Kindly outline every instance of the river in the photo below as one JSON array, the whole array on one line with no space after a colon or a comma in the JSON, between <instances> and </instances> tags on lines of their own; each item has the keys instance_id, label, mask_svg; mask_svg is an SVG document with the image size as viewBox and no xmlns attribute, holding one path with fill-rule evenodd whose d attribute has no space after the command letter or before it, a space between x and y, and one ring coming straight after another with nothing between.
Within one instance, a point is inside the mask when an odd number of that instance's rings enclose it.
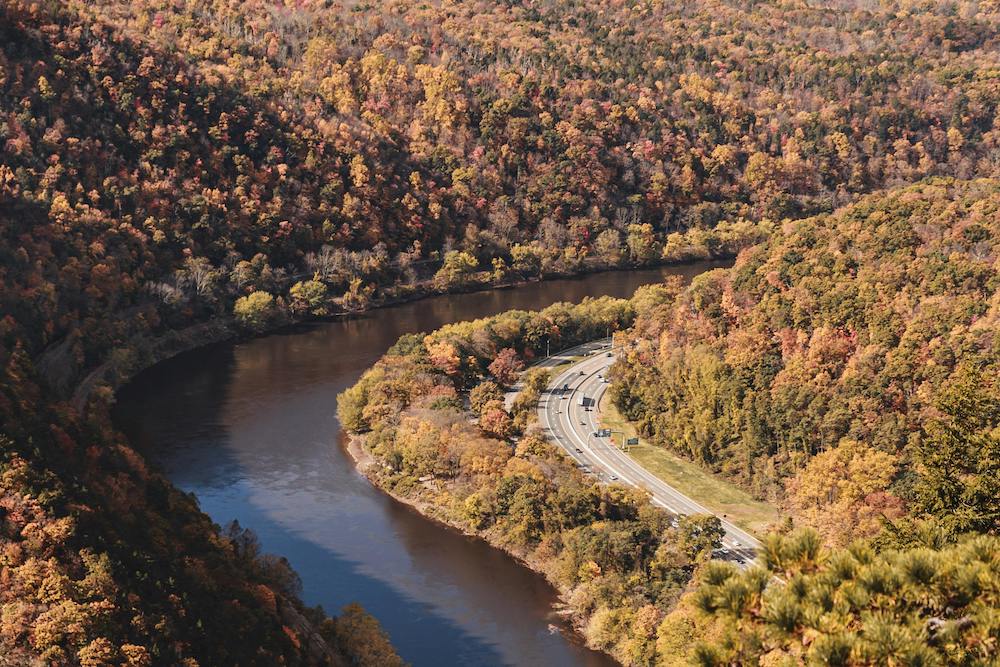
<instances>
[{"instance_id":1,"label":"river","mask_svg":"<svg viewBox=\"0 0 1000 667\"><path fill-rule=\"evenodd\" d=\"M222 525L234 519L257 534L265 551L286 556L303 580L303 601L335 613L345 604L356 600L379 619L403 658L415 665L572 665L599 666L615 664L605 655L585 648L576 634L552 612L557 595L544 579L496 549L428 519L375 489L356 470L342 446L343 435L335 414L336 394L354 383L401 334L432 330L447 323L481 317L511 309L539 309L557 301L578 301L587 296L629 296L638 287L672 275L691 276L728 263L721 262L589 275L581 278L533 283L514 288L436 297L370 312L360 317L310 324L244 342L220 344L185 353L141 373L119 392L114 421L148 459L180 488L197 496L202 510Z\"/></svg>"}]
</instances>

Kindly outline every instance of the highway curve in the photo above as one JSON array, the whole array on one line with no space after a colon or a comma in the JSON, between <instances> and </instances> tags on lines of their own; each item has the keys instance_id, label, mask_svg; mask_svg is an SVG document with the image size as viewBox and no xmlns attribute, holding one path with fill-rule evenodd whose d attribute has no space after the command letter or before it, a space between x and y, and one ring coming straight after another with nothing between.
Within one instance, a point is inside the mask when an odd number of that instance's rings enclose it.
<instances>
[{"instance_id":1,"label":"highway curve","mask_svg":"<svg viewBox=\"0 0 1000 667\"><path fill-rule=\"evenodd\" d=\"M607 341L600 341L566 351L541 363L548 367L584 353L586 357L555 374L539 402L538 413L541 426L548 436L566 450L582 469L606 483L620 483L639 487L649 492L654 503L677 515L712 514L708 509L683 494L644 468L619 448L622 435L615 433L612 438L595 437L599 427L601 406L607 387L606 372L615 360ZM724 518L719 517L726 532L722 550L715 555L746 567L753 561L760 546L759 541ZM588 399L589 406L582 405L581 397Z\"/></svg>"}]
</instances>

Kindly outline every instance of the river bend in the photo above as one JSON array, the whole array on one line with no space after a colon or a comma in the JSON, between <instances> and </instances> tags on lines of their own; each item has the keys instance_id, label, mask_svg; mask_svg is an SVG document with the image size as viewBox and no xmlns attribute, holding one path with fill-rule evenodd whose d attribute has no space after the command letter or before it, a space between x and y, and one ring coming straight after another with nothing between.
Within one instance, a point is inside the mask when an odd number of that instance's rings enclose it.
<instances>
[{"instance_id":1,"label":"river bend","mask_svg":"<svg viewBox=\"0 0 1000 667\"><path fill-rule=\"evenodd\" d=\"M258 534L264 550L287 557L303 581L303 600L336 614L343 605L356 600L380 620L403 658L415 665L571 665L600 666L613 664L609 657L581 646L579 638L552 612L556 594L544 579L488 545L425 518L375 489L357 472L342 446L343 434L335 416L335 395L355 382L402 334L435 329L446 323L477 318L515 308L536 310L557 301L578 301L587 296L629 296L638 287L674 274L688 278L724 263L701 263L660 269L596 274L580 278L527 284L515 288L436 297L371 312L357 318L310 324L244 342L214 345L177 356L146 371L119 392L114 421L149 459L182 490L196 494L202 509L221 525L235 519Z\"/></svg>"}]
</instances>

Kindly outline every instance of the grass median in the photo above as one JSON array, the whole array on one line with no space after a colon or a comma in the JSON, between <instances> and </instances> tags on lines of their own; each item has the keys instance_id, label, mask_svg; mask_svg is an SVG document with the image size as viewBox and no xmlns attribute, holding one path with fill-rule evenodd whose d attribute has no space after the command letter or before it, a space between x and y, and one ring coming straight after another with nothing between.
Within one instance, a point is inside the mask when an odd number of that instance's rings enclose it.
<instances>
[{"instance_id":1,"label":"grass median","mask_svg":"<svg viewBox=\"0 0 1000 667\"><path fill-rule=\"evenodd\" d=\"M766 503L756 500L748 493L732 484L663 448L651 445L640 439L640 445L629 448L628 454L642 466L680 492L717 514L725 515L728 520L758 537L766 533L766 528L777 520L779 515L777 509ZM624 418L605 396L601 405L601 426L625 433L627 437L634 437L638 435L634 426Z\"/></svg>"}]
</instances>

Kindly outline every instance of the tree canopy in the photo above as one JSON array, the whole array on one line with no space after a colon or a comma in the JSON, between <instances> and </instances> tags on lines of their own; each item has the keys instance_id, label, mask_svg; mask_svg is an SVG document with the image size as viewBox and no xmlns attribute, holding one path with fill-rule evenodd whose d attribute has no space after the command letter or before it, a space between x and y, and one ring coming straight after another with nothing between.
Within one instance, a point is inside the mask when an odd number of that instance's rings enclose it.
<instances>
[{"instance_id":1,"label":"tree canopy","mask_svg":"<svg viewBox=\"0 0 1000 667\"><path fill-rule=\"evenodd\" d=\"M935 516L954 532L997 532L996 479L1000 342L999 185L996 181L933 180L866 199L828 215L783 224L766 242L742 253L733 268L703 274L664 301L643 302L627 340L625 359L612 370L612 397L652 440L740 483L755 493L786 504L797 522L814 527L833 545L880 534L887 521Z\"/></svg>"},{"instance_id":2,"label":"tree canopy","mask_svg":"<svg viewBox=\"0 0 1000 667\"><path fill-rule=\"evenodd\" d=\"M655 657L656 626L680 596L696 569L720 546L724 532L718 517L674 517L652 505L643 491L619 485L602 485L583 473L554 445L546 442L533 423L540 390L546 386L549 371L535 368L524 373L522 393L507 412L497 380L509 371L514 378L513 358L531 358L544 350L546 336L558 328L560 345L573 345L602 335L608 323L626 326L634 313L629 300L589 299L577 305L557 304L538 312L511 311L474 322L451 324L425 336L405 336L337 400L340 420L377 460L366 472L375 483L401 497L415 501L430 515L477 534L532 564L558 587L588 642L629 664L647 664Z\"/></svg>"},{"instance_id":3,"label":"tree canopy","mask_svg":"<svg viewBox=\"0 0 1000 667\"><path fill-rule=\"evenodd\" d=\"M115 384L166 354L241 331L259 332L295 319L346 312L417 295L606 268L732 255L772 235L728 272L701 276L688 291L670 285L590 317L557 307L544 318L517 313L497 322L519 330L475 335L465 324L410 342L404 356L421 356L414 380L438 387L427 410L454 410L507 346L527 362L545 340L564 343L637 318L632 356L617 371L620 404L655 439L766 496L785 498L831 542L872 533L883 516L896 526L887 543L917 539L907 520L941 519L953 540L964 530L996 530L995 419L989 417L997 366L996 192L998 136L998 5L994 2L620 1L333 1L6 0L0 4L0 465L3 482L3 581L0 650L20 662L263 664L316 662L316 646L349 647L345 627L374 638L373 625L350 610L340 633L309 634L324 623L298 603L288 570L262 558L239 558L240 534L224 534L144 462L111 425L106 408ZM504 473L503 506L519 516L510 534L525 545L550 532L551 483L535 471L535 443ZM632 662L648 661L661 604L658 592L645 590L624 607L591 615L590 633ZM629 562L639 568L672 562L638 520L616 509L603 525L574 532L579 554L614 553L625 545L645 545ZM490 431L471 460L490 468L502 436L525 429L541 375L533 375L510 415L487 399L475 416ZM369 429L402 400L395 383L368 382L345 400L343 423ZM400 455L416 469L451 470L456 461L431 449L428 427L418 418ZM609 569L588 555L571 577L606 583ZM353 660L391 660L383 642L372 640ZM835 530L823 494L856 521ZM501 384L518 365L508 355L493 373ZM567 516L589 509L583 493L566 501ZM468 501L469 517L494 510L481 498Z\"/></svg>"},{"instance_id":4,"label":"tree canopy","mask_svg":"<svg viewBox=\"0 0 1000 667\"><path fill-rule=\"evenodd\" d=\"M818 535L806 532L770 538L763 552L765 567L738 574L731 566L712 563L703 575L702 584L693 597L693 605L721 619L714 642L700 642L691 653L692 662L702 665L811 664L836 665L934 664L993 665L1000 631L996 611L1000 603L1000 543L995 536L969 538L945 549L922 548L878 553L863 545L829 551L818 547Z\"/></svg>"}]
</instances>

